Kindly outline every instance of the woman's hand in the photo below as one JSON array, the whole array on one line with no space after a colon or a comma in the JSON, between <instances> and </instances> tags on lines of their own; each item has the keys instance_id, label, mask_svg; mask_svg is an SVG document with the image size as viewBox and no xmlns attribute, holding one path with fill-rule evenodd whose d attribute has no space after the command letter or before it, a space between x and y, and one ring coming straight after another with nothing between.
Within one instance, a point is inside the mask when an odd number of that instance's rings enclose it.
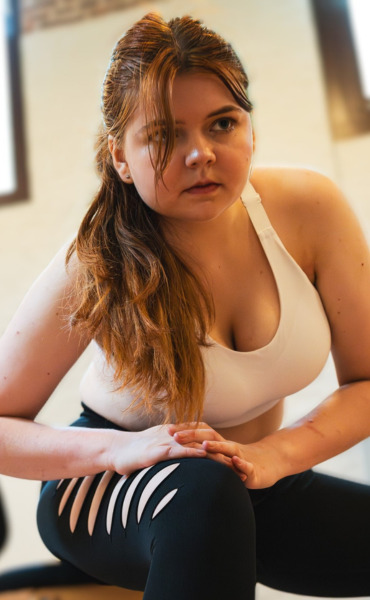
<instances>
[{"instance_id":1,"label":"woman's hand","mask_svg":"<svg viewBox=\"0 0 370 600\"><path fill-rule=\"evenodd\" d=\"M128 475L138 469L147 467L168 459L176 459L186 457L206 457L206 452L201 443L195 443L190 446L185 446L177 442L167 431L169 425L157 425L142 431L131 432L112 430L112 440L110 444L108 455L109 470L113 470L120 474L126 474Z\"/></svg>"},{"instance_id":2,"label":"woman's hand","mask_svg":"<svg viewBox=\"0 0 370 600\"><path fill-rule=\"evenodd\" d=\"M279 468L279 457L269 449L263 447L263 443L259 442L245 445L224 439L220 434L204 423L200 423L199 428L195 428L195 423L173 425L169 426L169 431L180 444L201 444L207 452L207 458L213 458L218 461L221 454L230 460L234 469L239 475L244 473L244 480L245 486L249 489L259 489L269 487L273 485L283 476Z\"/></svg>"},{"instance_id":3,"label":"woman's hand","mask_svg":"<svg viewBox=\"0 0 370 600\"><path fill-rule=\"evenodd\" d=\"M174 436L174 439L185 447L203 447L207 452L205 457L215 461L224 464L233 470L243 482L247 479L246 473L234 463L230 455L227 455L217 448L210 449L204 446L205 440L217 440L218 443L229 443L223 437L206 423L202 422L199 425L198 429L195 429L195 422L191 423L172 424L167 426L169 434Z\"/></svg>"}]
</instances>

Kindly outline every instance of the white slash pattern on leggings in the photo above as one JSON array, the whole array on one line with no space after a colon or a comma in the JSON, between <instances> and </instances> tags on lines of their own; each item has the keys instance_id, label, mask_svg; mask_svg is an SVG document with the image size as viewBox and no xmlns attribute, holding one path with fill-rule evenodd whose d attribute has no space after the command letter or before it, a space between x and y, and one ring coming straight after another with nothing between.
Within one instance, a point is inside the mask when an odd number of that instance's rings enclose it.
<instances>
[{"instance_id":1,"label":"white slash pattern on leggings","mask_svg":"<svg viewBox=\"0 0 370 600\"><path fill-rule=\"evenodd\" d=\"M156 489L181 463L177 463L166 466L155 474L146 485L142 492L138 503L137 512L137 523L139 524L146 505L149 499ZM92 536L96 520L101 503L103 497L110 481L115 473L114 471L106 471L102 477L95 491L91 504L88 519L88 533ZM82 482L72 504L69 521L71 532L74 533L85 500L88 492L96 476L94 475L84 477ZM144 476L154 465L151 465L143 470L135 477L126 491L122 507L121 516L121 522L124 529L126 528L129 510L134 493L139 483ZM107 509L106 520L106 529L108 534L110 534L112 525L114 512L118 496L120 491L129 475L122 475L112 491ZM69 498L72 492L80 478L71 479L62 496L59 504L58 513L58 517L62 514ZM168 504L178 491L177 487L166 494L157 505L153 512L151 519L153 520L162 509ZM60 487L64 480L59 481L56 490Z\"/></svg>"}]
</instances>

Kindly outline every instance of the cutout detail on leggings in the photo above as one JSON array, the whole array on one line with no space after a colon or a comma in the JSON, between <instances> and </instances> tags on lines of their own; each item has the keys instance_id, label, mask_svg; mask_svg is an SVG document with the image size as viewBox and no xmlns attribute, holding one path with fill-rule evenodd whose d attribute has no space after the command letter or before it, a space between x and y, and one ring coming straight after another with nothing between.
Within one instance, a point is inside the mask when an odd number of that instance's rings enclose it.
<instances>
[{"instance_id":1,"label":"cutout detail on leggings","mask_svg":"<svg viewBox=\"0 0 370 600\"><path fill-rule=\"evenodd\" d=\"M148 483L144 489L142 493L138 504L137 515L137 523L139 524L145 507L150 497L163 480L171 474L181 463L174 463L176 464L171 464L165 467L158 472L153 477Z\"/></svg>"},{"instance_id":2,"label":"cutout detail on leggings","mask_svg":"<svg viewBox=\"0 0 370 600\"><path fill-rule=\"evenodd\" d=\"M70 529L72 533L74 532L82 509L82 507L92 483L95 479L95 475L85 476L79 488L73 503L70 514Z\"/></svg>"},{"instance_id":3,"label":"cutout detail on leggings","mask_svg":"<svg viewBox=\"0 0 370 600\"><path fill-rule=\"evenodd\" d=\"M122 514L121 518L123 527L126 528L128 516L129 509L133 495L137 486L143 477L154 465L151 465L140 472L134 479L131 483L126 493L122 507Z\"/></svg>"},{"instance_id":4,"label":"cutout detail on leggings","mask_svg":"<svg viewBox=\"0 0 370 600\"><path fill-rule=\"evenodd\" d=\"M73 478L68 485L62 497L59 505L58 516L60 516L61 515L70 496L79 478Z\"/></svg>"},{"instance_id":5,"label":"cutout detail on leggings","mask_svg":"<svg viewBox=\"0 0 370 600\"><path fill-rule=\"evenodd\" d=\"M91 505L88 518L88 531L91 537L92 536L95 525L96 520L101 503L103 497L109 483L115 472L116 471L106 471L100 480L95 492Z\"/></svg>"},{"instance_id":6,"label":"cutout detail on leggings","mask_svg":"<svg viewBox=\"0 0 370 600\"><path fill-rule=\"evenodd\" d=\"M177 489L172 490L163 497L156 507L152 515L152 521L160 511L167 505L177 492L179 488L175 488Z\"/></svg>"},{"instance_id":7,"label":"cutout detail on leggings","mask_svg":"<svg viewBox=\"0 0 370 600\"><path fill-rule=\"evenodd\" d=\"M111 529L113 517L114 510L118 495L120 491L128 476L129 475L123 475L119 480L114 489L111 496L108 507L107 512L106 521L106 525L107 533L109 534L111 533Z\"/></svg>"}]
</instances>

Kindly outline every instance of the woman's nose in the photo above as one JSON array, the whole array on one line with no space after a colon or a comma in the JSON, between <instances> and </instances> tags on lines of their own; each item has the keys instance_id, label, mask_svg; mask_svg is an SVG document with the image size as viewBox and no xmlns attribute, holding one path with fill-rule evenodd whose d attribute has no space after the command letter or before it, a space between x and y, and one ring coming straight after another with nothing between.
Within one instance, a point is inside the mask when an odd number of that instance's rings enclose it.
<instances>
[{"instance_id":1,"label":"woman's nose","mask_svg":"<svg viewBox=\"0 0 370 600\"><path fill-rule=\"evenodd\" d=\"M197 166L203 164L208 164L213 163L216 159L213 147L211 142L199 136L200 137L194 138L190 141L188 149L185 160L187 167Z\"/></svg>"}]
</instances>

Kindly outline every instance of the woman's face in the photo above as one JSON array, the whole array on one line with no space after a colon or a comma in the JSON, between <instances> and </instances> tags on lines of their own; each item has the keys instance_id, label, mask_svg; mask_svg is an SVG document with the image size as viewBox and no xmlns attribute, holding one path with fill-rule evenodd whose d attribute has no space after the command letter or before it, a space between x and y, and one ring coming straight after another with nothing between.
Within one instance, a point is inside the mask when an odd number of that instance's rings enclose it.
<instances>
[{"instance_id":1,"label":"woman's face","mask_svg":"<svg viewBox=\"0 0 370 600\"><path fill-rule=\"evenodd\" d=\"M253 136L250 115L236 103L231 93L216 75L201 73L190 73L177 76L174 81L172 99L174 115L176 123L176 136L174 153L163 177L166 188L161 180L157 184L157 199L156 201L154 170L150 160L148 142L155 149L156 139L148 139L148 134L145 128L145 118L142 108L137 109L127 127L122 149L111 149L115 166L123 181L134 183L138 192L145 203L170 221L205 221L214 219L234 203L240 196L247 182L253 151ZM197 193L189 191L198 181L211 180L217 184L204 193ZM130 181L125 177L128 172L131 176Z\"/></svg>"}]
</instances>

